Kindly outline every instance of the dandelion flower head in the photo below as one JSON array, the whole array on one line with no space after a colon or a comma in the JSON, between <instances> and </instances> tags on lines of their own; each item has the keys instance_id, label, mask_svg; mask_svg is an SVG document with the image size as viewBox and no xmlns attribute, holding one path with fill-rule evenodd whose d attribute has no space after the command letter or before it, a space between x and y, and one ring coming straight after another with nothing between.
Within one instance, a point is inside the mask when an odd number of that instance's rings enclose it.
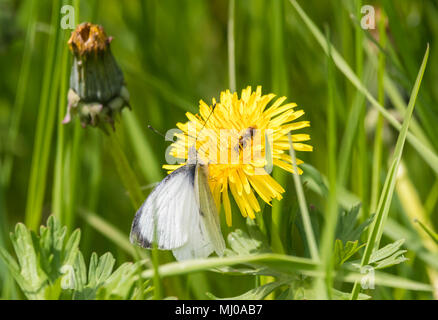
<instances>
[{"instance_id":1,"label":"dandelion flower head","mask_svg":"<svg viewBox=\"0 0 438 320\"><path fill-rule=\"evenodd\" d=\"M244 217L255 218L255 213L261 210L257 194L262 201L270 204L273 199L281 200L285 189L270 175L269 168L276 166L294 174L294 167L288 152L290 147L288 133L311 126L309 121L295 121L304 115L304 110L297 110L296 103L285 103L287 97L280 97L276 99L274 94L262 95L262 89L259 85L255 91L248 87L242 91L241 96L228 90L221 92L219 101L212 99L211 106L201 100L199 107L199 114L186 113L189 122L176 124L181 131L175 135L176 139L170 147L170 155L188 161L190 147L195 146L201 160L208 165L209 184L216 204L219 208L223 204L227 225L231 226L232 221L230 195L231 194ZM312 146L303 142L310 141L310 135L303 133L293 133L291 137L295 151L312 151ZM181 163L174 165L163 165L170 172L185 164ZM297 158L297 165L304 162ZM298 173L302 174L302 170L298 167Z\"/></svg>"}]
</instances>

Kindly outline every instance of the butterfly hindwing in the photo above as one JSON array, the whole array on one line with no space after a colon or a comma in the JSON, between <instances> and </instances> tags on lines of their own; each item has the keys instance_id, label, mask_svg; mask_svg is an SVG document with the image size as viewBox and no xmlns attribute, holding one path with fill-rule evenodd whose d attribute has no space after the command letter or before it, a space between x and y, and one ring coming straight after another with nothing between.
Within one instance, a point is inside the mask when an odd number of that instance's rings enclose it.
<instances>
[{"instance_id":1,"label":"butterfly hindwing","mask_svg":"<svg viewBox=\"0 0 438 320\"><path fill-rule=\"evenodd\" d=\"M195 186L195 195L200 208L199 212L201 217L202 224L206 234L213 247L215 252L220 256L222 256L225 248L225 242L221 231L218 211L211 192L208 182L207 166L198 163L196 167L194 188Z\"/></svg>"}]
</instances>

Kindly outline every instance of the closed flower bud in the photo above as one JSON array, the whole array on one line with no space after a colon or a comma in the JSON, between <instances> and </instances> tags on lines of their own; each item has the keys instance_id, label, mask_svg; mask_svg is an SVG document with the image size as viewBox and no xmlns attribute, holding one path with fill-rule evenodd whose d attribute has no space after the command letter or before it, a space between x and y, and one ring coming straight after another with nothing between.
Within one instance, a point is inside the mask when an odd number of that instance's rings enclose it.
<instances>
[{"instance_id":1,"label":"closed flower bud","mask_svg":"<svg viewBox=\"0 0 438 320\"><path fill-rule=\"evenodd\" d=\"M70 87L68 95L68 108L64 123L68 123L73 116L78 116L83 127L87 125L96 126L100 126L105 122L110 123L112 126L115 118L125 106L129 106L129 94L124 84L124 79L123 74L111 52L110 47L111 37L108 38L101 26L88 23L82 23L73 32L68 42L70 49L74 56L70 79Z\"/></svg>"}]
</instances>

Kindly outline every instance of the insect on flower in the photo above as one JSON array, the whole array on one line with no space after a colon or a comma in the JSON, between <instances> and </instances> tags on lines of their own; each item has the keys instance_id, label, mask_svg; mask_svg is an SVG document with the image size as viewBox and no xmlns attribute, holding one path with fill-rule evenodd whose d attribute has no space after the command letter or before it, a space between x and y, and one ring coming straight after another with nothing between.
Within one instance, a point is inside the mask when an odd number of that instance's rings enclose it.
<instances>
[{"instance_id":1,"label":"insect on flower","mask_svg":"<svg viewBox=\"0 0 438 320\"><path fill-rule=\"evenodd\" d=\"M231 206L228 190L230 190L243 216L255 218L254 213L261 210L256 195L269 204L273 198L280 200L284 190L266 171L267 159L272 159L273 165L294 173L290 157L284 152L289 149L288 132L310 126L308 121L292 122L304 114L303 110L295 110L296 103L283 104L285 97L278 98L272 105L268 107L275 95L261 95L261 86L253 93L249 87L242 91L240 100L236 93L232 94L228 91L222 92L219 103L213 98L213 105L209 106L201 100L199 115L186 114L190 122L177 124L181 132L175 135L177 139L171 146L170 154L176 158L188 159L185 163L162 166L171 172L151 193L136 214L132 226L130 240L134 243L146 248L151 248L153 242L157 242L158 248L172 250L174 255L178 260L207 257L214 251L219 255L223 254L225 246L220 227L218 211L223 202L227 224L231 227ZM298 151L312 151L312 146L302 143L311 139L308 134L293 134L294 148ZM301 160L297 159L297 164L302 164Z\"/></svg>"},{"instance_id":2,"label":"insect on flower","mask_svg":"<svg viewBox=\"0 0 438 320\"><path fill-rule=\"evenodd\" d=\"M262 95L262 87L257 87L256 91L252 91L250 86L243 90L240 99L237 93L232 93L228 90L221 93L219 102L213 99L214 110L201 99L199 116L188 112L186 115L190 122L176 124L182 133L176 135L177 139L171 146L171 155L177 158L187 159L190 146L195 145L198 151L206 158L205 162L209 164L209 183L216 204L218 208L223 204L227 223L230 227L232 223L229 190L244 217L255 218L255 212L260 212L260 206L256 194L269 205L273 199L281 200L285 189L271 177L267 168L268 160L272 158L272 164L294 174L293 166L288 151L290 147L288 136L289 132L311 126L309 121L294 121L304 115L304 110L296 110L296 103L284 103L287 97L279 97L272 104L275 94ZM302 133L291 134L294 149L298 151L312 151L313 147L303 142L310 140L310 135ZM207 117L211 117L195 141L193 132L199 131ZM162 166L171 172L184 164ZM303 160L297 159L297 165L302 164ZM299 175L302 170L298 167Z\"/></svg>"}]
</instances>

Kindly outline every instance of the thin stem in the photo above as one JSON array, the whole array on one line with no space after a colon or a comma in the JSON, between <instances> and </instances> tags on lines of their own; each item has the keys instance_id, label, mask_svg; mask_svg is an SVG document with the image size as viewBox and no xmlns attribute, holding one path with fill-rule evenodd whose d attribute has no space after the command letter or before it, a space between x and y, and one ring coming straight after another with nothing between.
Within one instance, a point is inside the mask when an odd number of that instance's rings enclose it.
<instances>
[{"instance_id":1,"label":"thin stem","mask_svg":"<svg viewBox=\"0 0 438 320\"><path fill-rule=\"evenodd\" d=\"M29 15L28 19L29 22L27 28L24 47L17 88L11 121L8 134L8 140L13 146L16 142L21 120L22 112L26 96L26 92L31 68L31 62L37 16L36 0L32 0L30 3ZM9 185L13 165L14 155L9 153L5 158L3 162L0 164L2 168L0 178L5 186Z\"/></svg>"},{"instance_id":2,"label":"thin stem","mask_svg":"<svg viewBox=\"0 0 438 320\"><path fill-rule=\"evenodd\" d=\"M235 60L235 47L234 30L235 0L229 0L228 24L227 39L228 37L228 57L229 79L229 84L231 93L236 91L236 83Z\"/></svg>"},{"instance_id":3,"label":"thin stem","mask_svg":"<svg viewBox=\"0 0 438 320\"><path fill-rule=\"evenodd\" d=\"M288 80L286 62L284 52L284 28L283 24L284 16L284 10L282 1L271 1L270 4L270 30L272 39L270 49L272 84L272 90L277 93L283 95L287 95L288 91ZM284 234L284 225L285 221L284 212L284 201L273 200L272 204L271 235L271 245L274 252L279 253L285 253L285 249L282 240L281 235ZM287 182L287 174L282 170L275 167L272 174L275 180L281 185L285 185Z\"/></svg>"},{"instance_id":4,"label":"thin stem","mask_svg":"<svg viewBox=\"0 0 438 320\"><path fill-rule=\"evenodd\" d=\"M74 216L76 212L77 187L77 179L79 175L80 158L82 145L81 144L83 129L78 120L74 125L73 136L73 140L69 141L70 145L70 152L68 172L68 178L67 180L69 183L66 193L68 196L68 200L70 202L66 206L62 215L65 224L70 231L73 226Z\"/></svg>"},{"instance_id":5,"label":"thin stem","mask_svg":"<svg viewBox=\"0 0 438 320\"><path fill-rule=\"evenodd\" d=\"M44 70L42 93L40 99L34 146L33 149L31 170L28 187L25 218L25 222L28 227L33 230L37 229L40 223L45 190L46 189L47 169L50 152L50 147L56 115L56 110L58 94L60 69L55 67L61 56L62 47L57 46L60 36L60 31L58 27L60 7L60 2L54 1L52 8L51 27L53 31L49 36L46 64Z\"/></svg>"},{"instance_id":6,"label":"thin stem","mask_svg":"<svg viewBox=\"0 0 438 320\"><path fill-rule=\"evenodd\" d=\"M373 164L372 174L371 197L371 204L370 208L371 212L375 212L377 205L379 190L380 173L382 157L382 136L384 121L383 117L379 112L377 121L374 141ZM379 51L378 62L378 101L384 107L385 94L384 85L385 63L385 53L383 51ZM386 39L385 20L382 12L382 15L378 22L380 45L383 50L386 48Z\"/></svg>"},{"instance_id":7,"label":"thin stem","mask_svg":"<svg viewBox=\"0 0 438 320\"><path fill-rule=\"evenodd\" d=\"M359 183L358 187L362 202L362 210L363 216L367 216L369 211L369 198L368 177L369 175L368 170L367 143L365 129L365 114L366 110L365 105L365 100L363 94L360 97L360 104L358 105L360 117L358 124L358 149L359 159L357 171L358 171ZM363 75L364 56L363 51L363 30L356 24L355 33L355 41L356 63L356 73L360 80L365 83ZM356 17L361 17L362 0L356 0ZM326 44L329 48L329 43Z\"/></svg>"},{"instance_id":8,"label":"thin stem","mask_svg":"<svg viewBox=\"0 0 438 320\"><path fill-rule=\"evenodd\" d=\"M68 70L68 51L65 45L63 51L61 65L62 70L61 71L59 102L57 124L56 160L55 161L54 178L52 194L52 213L56 216L60 218L61 223L65 223L62 217L63 211L64 191L63 193L64 185L63 173L64 155L65 133L65 128L62 122L65 114L67 96L68 78L67 74Z\"/></svg>"},{"instance_id":9,"label":"thin stem","mask_svg":"<svg viewBox=\"0 0 438 320\"><path fill-rule=\"evenodd\" d=\"M334 98L334 88L335 84L332 57L330 52L327 59L328 83L328 108L327 123L328 133L327 137L328 153L328 168L329 194L326 207L327 216L323 231L320 250L321 256L321 266L322 270L326 275L326 289L328 298L332 299L333 273L333 243L334 243L338 212L337 199L337 184L336 161L336 114ZM330 38L329 32L327 29L327 42Z\"/></svg>"},{"instance_id":10,"label":"thin stem","mask_svg":"<svg viewBox=\"0 0 438 320\"><path fill-rule=\"evenodd\" d=\"M294 181L302 218L305 231L310 252L312 259L319 260L318 250L314 234L312 227L310 218L304 193L297 167L295 153L292 140L290 133L288 133L289 142L290 146L290 154L292 165L293 163L294 174L292 174Z\"/></svg>"}]
</instances>

